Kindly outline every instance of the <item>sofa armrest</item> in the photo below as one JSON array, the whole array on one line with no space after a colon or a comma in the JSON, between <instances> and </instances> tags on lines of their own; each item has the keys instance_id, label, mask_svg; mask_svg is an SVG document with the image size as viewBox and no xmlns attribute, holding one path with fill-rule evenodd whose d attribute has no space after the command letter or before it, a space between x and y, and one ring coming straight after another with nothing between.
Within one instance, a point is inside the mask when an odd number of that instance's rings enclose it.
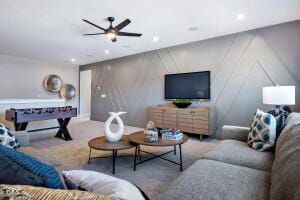
<instances>
[{"instance_id":1,"label":"sofa armrest","mask_svg":"<svg viewBox=\"0 0 300 200\"><path fill-rule=\"evenodd\" d=\"M245 127L235 126L224 125L222 128L221 136L221 140L229 139L243 141L241 142L246 142L248 137L249 131L250 133L250 129L249 127Z\"/></svg>"}]
</instances>

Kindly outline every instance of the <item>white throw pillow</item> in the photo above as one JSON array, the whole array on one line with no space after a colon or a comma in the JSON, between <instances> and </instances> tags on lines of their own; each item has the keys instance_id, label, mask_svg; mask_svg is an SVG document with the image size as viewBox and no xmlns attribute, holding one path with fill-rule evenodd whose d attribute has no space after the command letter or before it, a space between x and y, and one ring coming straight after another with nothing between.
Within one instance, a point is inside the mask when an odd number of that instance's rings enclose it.
<instances>
[{"instance_id":1,"label":"white throw pillow","mask_svg":"<svg viewBox=\"0 0 300 200\"><path fill-rule=\"evenodd\" d=\"M92 193L109 195L123 199L130 200L144 200L144 198L139 190L134 185L127 181L117 178L101 173L93 171L81 170L73 170L69 171L63 171L63 176L69 180L65 182L68 187L68 181L71 181L73 186L76 185L77 188L67 188L72 189L82 189Z\"/></svg>"}]
</instances>

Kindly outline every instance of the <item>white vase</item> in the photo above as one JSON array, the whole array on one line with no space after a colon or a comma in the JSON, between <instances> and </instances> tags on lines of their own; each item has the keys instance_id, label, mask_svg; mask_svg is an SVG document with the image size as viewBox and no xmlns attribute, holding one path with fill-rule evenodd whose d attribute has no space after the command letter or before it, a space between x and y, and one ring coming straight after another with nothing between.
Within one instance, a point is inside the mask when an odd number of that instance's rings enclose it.
<instances>
[{"instance_id":1,"label":"white vase","mask_svg":"<svg viewBox=\"0 0 300 200\"><path fill-rule=\"evenodd\" d=\"M119 116L126 113L127 112L119 112L117 113L113 112L109 112L110 116L107 120L104 125L104 132L106 137L109 142L115 142L119 141L122 137L124 133L124 124L122 120ZM115 118L116 119L118 126L118 128L116 132L112 132L110 129L110 126L112 122Z\"/></svg>"}]
</instances>

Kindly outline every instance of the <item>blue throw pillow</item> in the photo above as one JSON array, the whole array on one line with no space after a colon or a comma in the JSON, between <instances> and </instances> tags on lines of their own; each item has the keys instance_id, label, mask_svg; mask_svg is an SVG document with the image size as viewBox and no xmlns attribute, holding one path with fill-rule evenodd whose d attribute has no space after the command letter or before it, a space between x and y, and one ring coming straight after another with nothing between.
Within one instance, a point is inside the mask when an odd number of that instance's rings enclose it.
<instances>
[{"instance_id":1,"label":"blue throw pillow","mask_svg":"<svg viewBox=\"0 0 300 200\"><path fill-rule=\"evenodd\" d=\"M17 184L38 186L51 188L58 189L65 189L56 170L52 167L43 163L32 157L23 153L17 151L13 149L0 145L0 184Z\"/></svg>"}]
</instances>

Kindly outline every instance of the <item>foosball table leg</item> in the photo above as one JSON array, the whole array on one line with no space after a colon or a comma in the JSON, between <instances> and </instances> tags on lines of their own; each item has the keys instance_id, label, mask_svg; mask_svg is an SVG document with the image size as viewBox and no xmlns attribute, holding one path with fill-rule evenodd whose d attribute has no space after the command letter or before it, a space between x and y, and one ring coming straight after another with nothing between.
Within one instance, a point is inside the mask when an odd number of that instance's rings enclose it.
<instances>
[{"instance_id":1,"label":"foosball table leg","mask_svg":"<svg viewBox=\"0 0 300 200\"><path fill-rule=\"evenodd\" d=\"M59 129L55 137L62 138L60 139L65 139L67 141L72 140L72 139L68 130L67 127L71 119L72 118L66 118L64 119L57 119L58 122L60 127L59 128Z\"/></svg>"},{"instance_id":2,"label":"foosball table leg","mask_svg":"<svg viewBox=\"0 0 300 200\"><path fill-rule=\"evenodd\" d=\"M28 122L24 122L22 123L14 123L14 127L16 131L25 131L28 124Z\"/></svg>"}]
</instances>

